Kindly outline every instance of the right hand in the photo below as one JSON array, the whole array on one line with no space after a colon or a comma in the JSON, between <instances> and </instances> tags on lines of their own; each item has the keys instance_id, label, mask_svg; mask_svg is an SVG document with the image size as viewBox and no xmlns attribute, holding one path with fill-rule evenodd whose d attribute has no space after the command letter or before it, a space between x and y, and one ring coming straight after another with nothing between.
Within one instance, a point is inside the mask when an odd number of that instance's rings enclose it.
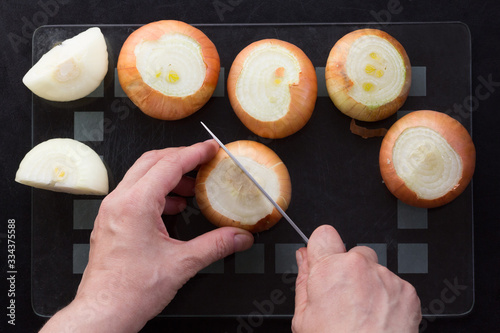
<instances>
[{"instance_id":1,"label":"right hand","mask_svg":"<svg viewBox=\"0 0 500 333\"><path fill-rule=\"evenodd\" d=\"M383 266L379 265L376 253L370 248L361 246L353 248L347 253L338 232L332 226L321 226L314 231L306 248L299 249L296 255L299 269L296 285L295 314L292 323L293 332L396 332L417 332L421 317L420 301L413 286L400 278Z\"/></svg>"}]
</instances>

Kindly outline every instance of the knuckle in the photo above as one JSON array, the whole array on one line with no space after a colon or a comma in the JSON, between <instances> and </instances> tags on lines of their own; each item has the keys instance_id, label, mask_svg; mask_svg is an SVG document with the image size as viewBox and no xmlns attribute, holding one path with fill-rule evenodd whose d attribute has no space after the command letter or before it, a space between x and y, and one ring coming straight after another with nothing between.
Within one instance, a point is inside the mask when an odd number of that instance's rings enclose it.
<instances>
[{"instance_id":1,"label":"knuckle","mask_svg":"<svg viewBox=\"0 0 500 333\"><path fill-rule=\"evenodd\" d=\"M141 155L140 159L143 160L152 160L157 159L157 158L160 153L158 150L152 150L145 152Z\"/></svg>"},{"instance_id":2,"label":"knuckle","mask_svg":"<svg viewBox=\"0 0 500 333\"><path fill-rule=\"evenodd\" d=\"M375 250L367 246L359 246L359 248L364 252L362 253L368 260L368 257L378 261L378 256Z\"/></svg>"},{"instance_id":3,"label":"knuckle","mask_svg":"<svg viewBox=\"0 0 500 333\"><path fill-rule=\"evenodd\" d=\"M215 244L214 251L213 256L214 254L214 259L217 260L224 258L231 250L230 246L231 246L226 239L220 235L215 236Z\"/></svg>"},{"instance_id":4,"label":"knuckle","mask_svg":"<svg viewBox=\"0 0 500 333\"><path fill-rule=\"evenodd\" d=\"M293 333L300 332L298 321L297 316L292 317L291 330Z\"/></svg>"},{"instance_id":5,"label":"knuckle","mask_svg":"<svg viewBox=\"0 0 500 333\"><path fill-rule=\"evenodd\" d=\"M367 266L369 262L367 258L362 254L358 252L350 251L352 252L348 252L346 257L348 264L353 266L356 267L360 267Z\"/></svg>"},{"instance_id":6,"label":"knuckle","mask_svg":"<svg viewBox=\"0 0 500 333\"><path fill-rule=\"evenodd\" d=\"M199 257L190 255L191 256L186 256L181 262L179 276L181 276L185 274L187 274L189 278L194 276L195 275L202 269L208 265L209 263L206 262Z\"/></svg>"},{"instance_id":7,"label":"knuckle","mask_svg":"<svg viewBox=\"0 0 500 333\"><path fill-rule=\"evenodd\" d=\"M231 244L225 238L220 235L216 235L213 241L213 245L209 251L205 253L188 254L181 260L181 270L185 272L191 276L193 276L200 270L206 267L216 261L224 258L230 253L231 249Z\"/></svg>"},{"instance_id":8,"label":"knuckle","mask_svg":"<svg viewBox=\"0 0 500 333\"><path fill-rule=\"evenodd\" d=\"M404 281L404 288L405 294L409 299L413 300L413 303L420 308L420 299L414 286L408 282L406 281Z\"/></svg>"},{"instance_id":9,"label":"knuckle","mask_svg":"<svg viewBox=\"0 0 500 333\"><path fill-rule=\"evenodd\" d=\"M99 237L98 233L97 228L94 228L91 233L89 241L90 246L93 246L98 241Z\"/></svg>"}]
</instances>

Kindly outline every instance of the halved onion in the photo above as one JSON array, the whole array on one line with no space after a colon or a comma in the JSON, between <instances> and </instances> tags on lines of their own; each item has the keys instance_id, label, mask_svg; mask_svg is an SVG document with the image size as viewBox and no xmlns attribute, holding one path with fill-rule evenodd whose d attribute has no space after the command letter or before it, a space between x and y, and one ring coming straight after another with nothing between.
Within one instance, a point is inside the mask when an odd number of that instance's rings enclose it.
<instances>
[{"instance_id":1,"label":"halved onion","mask_svg":"<svg viewBox=\"0 0 500 333\"><path fill-rule=\"evenodd\" d=\"M317 94L317 83L315 69L310 60L301 49L290 43L275 39L265 39L253 43L244 48L236 57L229 72L227 86L229 99L236 114L246 127L257 135L268 138L282 138L290 135L301 129L309 120L314 110Z\"/></svg>"},{"instance_id":2,"label":"halved onion","mask_svg":"<svg viewBox=\"0 0 500 333\"><path fill-rule=\"evenodd\" d=\"M52 101L57 101L61 102L77 100L86 96L95 90L100 84L106 75L108 68L108 56L106 43L103 34L99 28L93 27L73 37L62 42L54 47L41 57L39 61L27 72L22 81L33 93L42 98Z\"/></svg>"},{"instance_id":3,"label":"halved onion","mask_svg":"<svg viewBox=\"0 0 500 333\"><path fill-rule=\"evenodd\" d=\"M281 219L281 215L269 201L221 148L214 158L209 162L201 167L196 178L195 193L197 202L204 216L216 226L235 226L254 232L258 232L269 229ZM265 145L252 141L240 140L225 145L278 204L283 210L287 210L291 197L291 182L287 168L277 154Z\"/></svg>"},{"instance_id":4,"label":"halved onion","mask_svg":"<svg viewBox=\"0 0 500 333\"><path fill-rule=\"evenodd\" d=\"M403 46L394 38L381 30L373 29L361 29L349 33L340 39L333 47L328 58L325 73L327 89L330 97L338 109L345 114L355 119L363 121L377 121L388 117L395 113L404 103L409 93L411 82L411 67L409 59Z\"/></svg>"},{"instance_id":5,"label":"halved onion","mask_svg":"<svg viewBox=\"0 0 500 333\"><path fill-rule=\"evenodd\" d=\"M88 146L76 140L64 138L46 140L32 148L25 156L21 162L18 170L16 174L15 181L22 184L34 187L59 192L65 192L74 194L103 195L108 194L108 176L106 168L100 158L94 150Z\"/></svg>"},{"instance_id":6,"label":"halved onion","mask_svg":"<svg viewBox=\"0 0 500 333\"><path fill-rule=\"evenodd\" d=\"M389 190L399 199L407 204L419 207L431 208L443 205L453 200L464 191L471 179L475 168L475 147L467 130L455 119L443 113L426 110L413 112L399 119L389 130L383 140L379 157L380 170L384 181Z\"/></svg>"},{"instance_id":7,"label":"halved onion","mask_svg":"<svg viewBox=\"0 0 500 333\"><path fill-rule=\"evenodd\" d=\"M172 20L164 20L147 24L134 31L126 40L120 52L117 67L118 77L122 88L131 100L136 105L146 114L154 118L166 120L176 120L189 116L201 108L211 97L217 84L220 68L220 60L215 46L207 36L198 29L186 23Z\"/></svg>"}]
</instances>

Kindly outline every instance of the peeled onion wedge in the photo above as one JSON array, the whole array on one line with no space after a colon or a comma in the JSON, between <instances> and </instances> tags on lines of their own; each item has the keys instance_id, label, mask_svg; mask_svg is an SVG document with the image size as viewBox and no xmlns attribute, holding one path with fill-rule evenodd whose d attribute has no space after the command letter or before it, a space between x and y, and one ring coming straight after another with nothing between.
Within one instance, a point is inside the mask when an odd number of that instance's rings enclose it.
<instances>
[{"instance_id":1,"label":"peeled onion wedge","mask_svg":"<svg viewBox=\"0 0 500 333\"><path fill-rule=\"evenodd\" d=\"M118 78L122 88L135 105L146 114L154 118L166 120L176 120L189 116L201 108L211 97L217 84L220 68L219 56L215 46L207 36L198 29L186 23L172 20L164 20L147 24L134 31L127 39L121 49L117 66Z\"/></svg>"},{"instance_id":2,"label":"peeled onion wedge","mask_svg":"<svg viewBox=\"0 0 500 333\"><path fill-rule=\"evenodd\" d=\"M254 232L258 232L269 229L281 219L281 215L269 201L221 148L214 158L209 162L201 167L196 178L195 193L197 202L204 216L216 226L232 226L241 228ZM291 197L291 183L288 171L281 159L271 149L264 145L253 141L234 141L226 145L229 150L279 205L283 210L287 210Z\"/></svg>"},{"instance_id":3,"label":"peeled onion wedge","mask_svg":"<svg viewBox=\"0 0 500 333\"><path fill-rule=\"evenodd\" d=\"M328 58L325 71L327 90L336 107L345 114L355 119L363 121L376 121L387 118L396 112L404 103L409 93L411 82L411 65L405 49L396 39L381 30L373 29L361 29L349 33L341 38L333 47Z\"/></svg>"},{"instance_id":4,"label":"peeled onion wedge","mask_svg":"<svg viewBox=\"0 0 500 333\"><path fill-rule=\"evenodd\" d=\"M262 137L271 138L282 138L293 134L302 128L308 121L312 115L315 105L317 94L317 82L315 69L310 60L301 49L290 43L275 39L265 39L253 43L244 48L236 57L231 67L228 77L227 87L229 99L235 113L246 127L254 133Z\"/></svg>"},{"instance_id":5,"label":"peeled onion wedge","mask_svg":"<svg viewBox=\"0 0 500 333\"><path fill-rule=\"evenodd\" d=\"M88 146L76 140L63 138L49 139L39 144L27 153L21 162L15 178L16 182L37 188L60 192L76 194L99 195L106 195L108 192L108 177L106 168L102 161L95 151Z\"/></svg>"},{"instance_id":6,"label":"peeled onion wedge","mask_svg":"<svg viewBox=\"0 0 500 333\"><path fill-rule=\"evenodd\" d=\"M397 121L388 131L382 142L379 158L380 169L384 181L389 190L400 200L409 205L427 208L437 207L450 202L462 193L470 182L475 168L475 147L467 130L456 120L446 114L434 111L424 110L411 112Z\"/></svg>"},{"instance_id":7,"label":"peeled onion wedge","mask_svg":"<svg viewBox=\"0 0 500 333\"><path fill-rule=\"evenodd\" d=\"M100 84L106 75L108 68L108 56L106 43L103 34L99 28L93 27L69 39L54 47L41 57L39 61L29 70L23 78L23 83L36 95L47 100L63 102L76 100L85 97L95 90Z\"/></svg>"}]
</instances>

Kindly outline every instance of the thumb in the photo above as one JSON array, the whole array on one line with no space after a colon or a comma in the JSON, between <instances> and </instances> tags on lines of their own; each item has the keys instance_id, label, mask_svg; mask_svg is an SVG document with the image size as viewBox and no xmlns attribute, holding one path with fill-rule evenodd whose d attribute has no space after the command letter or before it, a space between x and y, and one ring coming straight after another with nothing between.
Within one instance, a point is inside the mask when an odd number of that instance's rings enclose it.
<instances>
[{"instance_id":1,"label":"thumb","mask_svg":"<svg viewBox=\"0 0 500 333\"><path fill-rule=\"evenodd\" d=\"M313 267L313 266L324 258L334 254L343 253L345 252L345 247L341 238L337 231L333 227L329 225L324 225L317 228L312 234L309 240L307 248L308 260L309 267Z\"/></svg>"},{"instance_id":2,"label":"thumb","mask_svg":"<svg viewBox=\"0 0 500 333\"><path fill-rule=\"evenodd\" d=\"M308 265L307 260L307 248L301 248L296 252L296 256L298 267L298 273L296 281L295 296L295 315L300 315L304 312L307 305L307 284L309 273Z\"/></svg>"},{"instance_id":3,"label":"thumb","mask_svg":"<svg viewBox=\"0 0 500 333\"><path fill-rule=\"evenodd\" d=\"M183 251L188 262L186 267L194 274L213 263L227 256L236 252L247 250L253 245L254 239L252 234L245 230L233 227L223 227L211 231L197 237L183 244Z\"/></svg>"}]
</instances>

